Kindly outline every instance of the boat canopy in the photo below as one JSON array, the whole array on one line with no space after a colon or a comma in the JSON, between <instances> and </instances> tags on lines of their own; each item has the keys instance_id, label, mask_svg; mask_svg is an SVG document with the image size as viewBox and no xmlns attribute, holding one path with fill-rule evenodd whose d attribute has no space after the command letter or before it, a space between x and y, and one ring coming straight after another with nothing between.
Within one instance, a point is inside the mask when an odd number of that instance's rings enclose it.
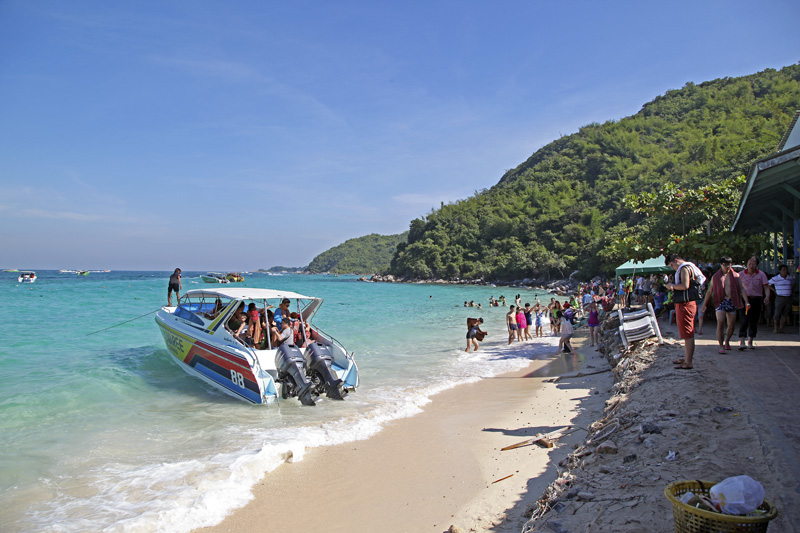
<instances>
[{"instance_id":1,"label":"boat canopy","mask_svg":"<svg viewBox=\"0 0 800 533\"><path fill-rule=\"evenodd\" d=\"M215 289L198 289L187 291L184 295L193 298L210 298L223 297L231 299L253 300L276 299L282 299L321 300L320 298L305 296L294 292L288 291L259 288L237 287L226 288Z\"/></svg>"},{"instance_id":2,"label":"boat canopy","mask_svg":"<svg viewBox=\"0 0 800 533\"><path fill-rule=\"evenodd\" d=\"M227 287L221 287L217 289L200 289L190 290L185 293L181 300L199 299L208 300L219 298L226 298L232 300L261 300L288 299L297 301L298 309L302 314L303 320L307 321L316 313L323 301L321 298L306 296L293 292L289 291L260 288L238 287L229 288ZM307 303L300 304L299 300L305 300ZM231 308L231 314L234 308Z\"/></svg>"}]
</instances>

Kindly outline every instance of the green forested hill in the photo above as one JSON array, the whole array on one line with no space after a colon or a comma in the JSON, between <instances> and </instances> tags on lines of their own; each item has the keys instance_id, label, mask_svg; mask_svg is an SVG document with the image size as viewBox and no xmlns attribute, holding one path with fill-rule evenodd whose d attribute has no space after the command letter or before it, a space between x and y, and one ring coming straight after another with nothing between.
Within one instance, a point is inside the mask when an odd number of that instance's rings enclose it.
<instances>
[{"instance_id":1,"label":"green forested hill","mask_svg":"<svg viewBox=\"0 0 800 533\"><path fill-rule=\"evenodd\" d=\"M313 273L328 272L342 274L350 273L359 274L367 274L382 273L386 271L398 245L407 241L408 232L400 234L385 236L374 234L348 240L343 243L320 254L313 259L306 270Z\"/></svg>"},{"instance_id":2,"label":"green forested hill","mask_svg":"<svg viewBox=\"0 0 800 533\"><path fill-rule=\"evenodd\" d=\"M695 85L691 82L644 105L638 113L622 120L588 125L541 148L517 168L507 172L496 185L469 198L444 206L424 218L411 221L407 244L401 244L391 262L390 273L417 278L512 279L565 275L578 268L583 279L613 270L614 264L603 264L600 251L641 222L644 215L634 213L621 202L625 195L659 191L663 183L671 182L683 187L703 186L746 173L752 162L775 151L796 109L800 109L800 66L794 65L777 71L772 69L744 77L719 79ZM712 229L724 229L731 220L712 220Z\"/></svg>"}]
</instances>

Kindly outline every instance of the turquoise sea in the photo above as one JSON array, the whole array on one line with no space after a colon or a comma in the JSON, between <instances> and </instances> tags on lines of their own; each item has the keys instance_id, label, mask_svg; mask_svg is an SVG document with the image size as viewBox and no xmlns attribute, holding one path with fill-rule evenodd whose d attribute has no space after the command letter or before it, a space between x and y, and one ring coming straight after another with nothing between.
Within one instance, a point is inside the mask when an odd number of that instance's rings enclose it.
<instances>
[{"instance_id":1,"label":"turquoise sea","mask_svg":"<svg viewBox=\"0 0 800 533\"><path fill-rule=\"evenodd\" d=\"M168 272L117 271L94 272L85 277L54 271L38 271L38 280L32 285L19 284L15 273L0 274L0 531L184 531L215 524L251 499L251 486L290 457L297 462L309 449L372 437L390 420L415 415L438 391L526 366L531 358L553 353L553 338L508 347L503 318L508 308L488 308L488 297L504 295L511 303L516 292L533 305L537 293L529 289L483 286L365 283L351 277L246 274L243 285L290 290L325 300L314 322L341 341L355 355L361 374L361 387L342 402L321 400L316 407L302 407L296 399L269 406L253 406L232 398L184 372L166 351L153 314L165 303ZM466 316L483 316L489 335L478 353L465 353ZM207 287L196 272L184 272L183 290ZM466 299L484 303L484 310L462 307Z\"/></svg>"}]
</instances>

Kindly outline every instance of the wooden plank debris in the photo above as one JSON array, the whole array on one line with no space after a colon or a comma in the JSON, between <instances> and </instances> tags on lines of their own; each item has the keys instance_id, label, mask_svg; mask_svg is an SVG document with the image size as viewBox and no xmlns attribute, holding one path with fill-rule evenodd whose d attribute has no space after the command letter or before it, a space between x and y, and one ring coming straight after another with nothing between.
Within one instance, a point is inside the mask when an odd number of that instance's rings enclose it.
<instances>
[{"instance_id":1,"label":"wooden plank debris","mask_svg":"<svg viewBox=\"0 0 800 533\"><path fill-rule=\"evenodd\" d=\"M611 368L592 372L579 372L575 374L558 376L556 377L543 380L543 382L550 383L555 383L563 379L577 378L609 372L612 370Z\"/></svg>"},{"instance_id":2,"label":"wooden plank debris","mask_svg":"<svg viewBox=\"0 0 800 533\"><path fill-rule=\"evenodd\" d=\"M570 428L568 425L568 427L558 431L546 434L539 433L534 437L518 443L501 448L501 451L505 451L532 444L537 444L545 448L553 448L555 439L568 435L582 428L575 428L570 431L566 431L560 435L557 434Z\"/></svg>"}]
</instances>

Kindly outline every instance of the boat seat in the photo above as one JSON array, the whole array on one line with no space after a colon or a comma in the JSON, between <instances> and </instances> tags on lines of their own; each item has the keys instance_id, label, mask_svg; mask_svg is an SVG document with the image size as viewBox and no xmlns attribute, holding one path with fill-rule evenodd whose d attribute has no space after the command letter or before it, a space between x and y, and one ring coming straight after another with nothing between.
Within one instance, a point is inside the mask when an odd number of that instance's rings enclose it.
<instances>
[{"instance_id":1,"label":"boat seat","mask_svg":"<svg viewBox=\"0 0 800 533\"><path fill-rule=\"evenodd\" d=\"M630 343L652 337L657 336L660 344L664 344L655 313L651 304L647 303L645 309L633 312L625 313L620 309L618 313L620 320L619 333L625 347L628 348Z\"/></svg>"}]
</instances>

